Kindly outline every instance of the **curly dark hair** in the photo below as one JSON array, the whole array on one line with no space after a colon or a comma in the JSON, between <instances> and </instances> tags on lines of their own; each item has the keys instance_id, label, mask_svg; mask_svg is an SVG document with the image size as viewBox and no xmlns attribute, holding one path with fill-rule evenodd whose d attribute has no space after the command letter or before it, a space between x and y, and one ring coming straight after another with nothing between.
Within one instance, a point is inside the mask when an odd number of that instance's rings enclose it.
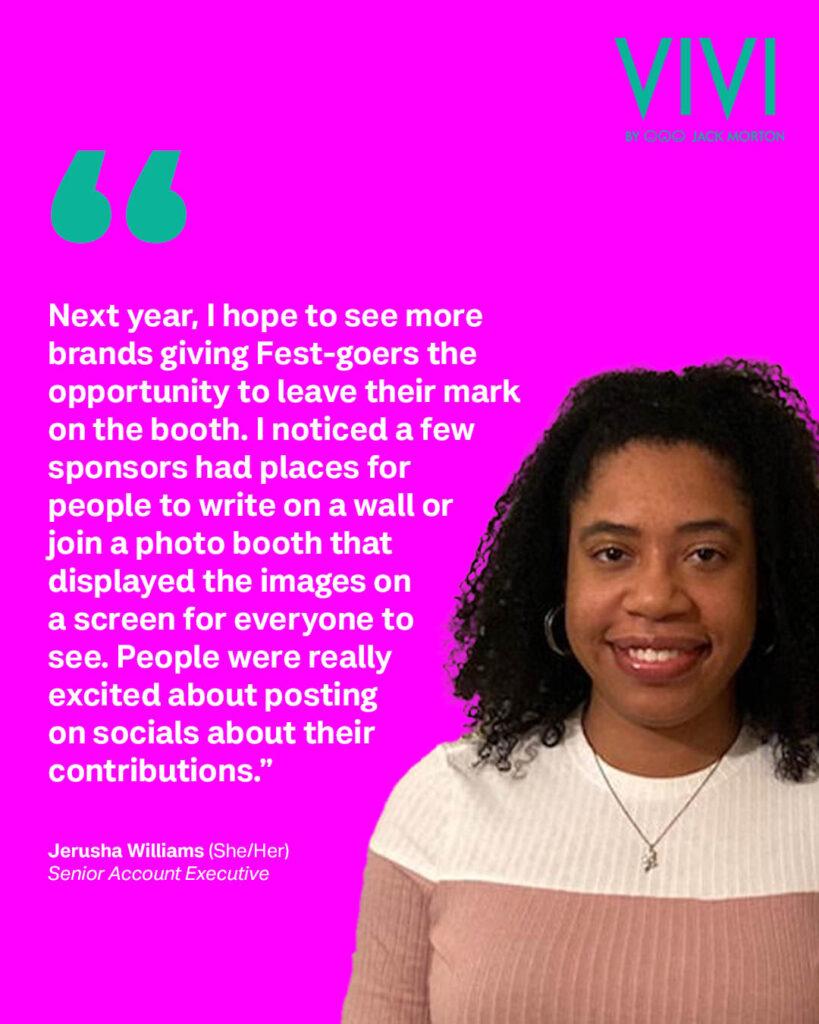
<instances>
[{"instance_id":1,"label":"curly dark hair","mask_svg":"<svg viewBox=\"0 0 819 1024\"><path fill-rule=\"evenodd\" d=\"M566 718L588 699L591 682L575 659L558 657L546 648L543 626L545 611L563 602L570 506L586 485L594 460L635 440L694 443L732 462L751 502L757 543L760 608L754 642L737 675L737 706L762 742L773 741L777 776L799 782L819 767L819 483L819 432L806 403L779 367L733 359L712 365L688 367L680 373L643 370L605 373L579 383L567 396L555 422L523 464L498 502L463 585L452 625L457 647L451 659L456 695L473 703L467 711L480 742L480 758L508 771L516 743L536 732L545 746L556 746L563 737Z\"/></svg>"}]
</instances>

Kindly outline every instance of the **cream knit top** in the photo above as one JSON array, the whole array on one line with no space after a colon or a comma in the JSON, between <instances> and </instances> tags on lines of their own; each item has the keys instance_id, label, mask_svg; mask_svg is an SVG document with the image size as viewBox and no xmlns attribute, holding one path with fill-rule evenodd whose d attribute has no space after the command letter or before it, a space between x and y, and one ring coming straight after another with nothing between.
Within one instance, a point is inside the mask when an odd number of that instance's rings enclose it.
<instances>
[{"instance_id":1,"label":"cream knit top","mask_svg":"<svg viewBox=\"0 0 819 1024\"><path fill-rule=\"evenodd\" d=\"M520 749L510 773L485 765L477 768L474 742L468 739L438 747L399 781L375 830L368 859L352 979L344 1011L344 1024L731 1024L819 1024L819 780L797 783L776 779L771 749L744 728L705 787L657 846L658 866L647 873L641 864L645 845L607 789L577 715L568 720L565 739L554 749L533 742ZM608 766L605 772L626 808L649 839L659 835L711 769L672 779L637 777Z\"/></svg>"}]
</instances>

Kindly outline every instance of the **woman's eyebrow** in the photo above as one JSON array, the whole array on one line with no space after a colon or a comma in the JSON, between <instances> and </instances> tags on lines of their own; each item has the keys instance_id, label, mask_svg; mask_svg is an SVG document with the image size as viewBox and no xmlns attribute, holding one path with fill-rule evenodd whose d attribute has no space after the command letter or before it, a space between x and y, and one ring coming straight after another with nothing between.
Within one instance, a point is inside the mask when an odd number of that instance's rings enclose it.
<instances>
[{"instance_id":1,"label":"woman's eyebrow","mask_svg":"<svg viewBox=\"0 0 819 1024\"><path fill-rule=\"evenodd\" d=\"M676 532L680 534L689 534L703 532L721 532L736 540L740 540L740 534L737 528L724 519L718 518L712 518L685 522L676 527ZM598 520L584 527L580 532L579 539L583 541L597 534L604 533L626 536L639 536L642 532L638 527L606 520Z\"/></svg>"},{"instance_id":2,"label":"woman's eyebrow","mask_svg":"<svg viewBox=\"0 0 819 1024\"><path fill-rule=\"evenodd\" d=\"M580 531L579 538L582 542L590 537L600 533L605 533L621 535L636 536L642 532L636 527L605 520L598 520L585 527Z\"/></svg>"},{"instance_id":3,"label":"woman's eyebrow","mask_svg":"<svg viewBox=\"0 0 819 1024\"><path fill-rule=\"evenodd\" d=\"M717 518L715 519L707 519L687 522L678 526L676 532L684 534L709 531L721 532L726 534L735 540L740 540L740 531L725 519Z\"/></svg>"}]
</instances>

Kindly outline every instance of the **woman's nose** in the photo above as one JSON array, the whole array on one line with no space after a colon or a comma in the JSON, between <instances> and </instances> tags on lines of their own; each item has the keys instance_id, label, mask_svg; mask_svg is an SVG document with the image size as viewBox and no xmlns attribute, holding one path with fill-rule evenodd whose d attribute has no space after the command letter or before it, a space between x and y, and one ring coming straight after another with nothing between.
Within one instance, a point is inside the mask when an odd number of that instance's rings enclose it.
<instances>
[{"instance_id":1,"label":"woman's nose","mask_svg":"<svg viewBox=\"0 0 819 1024\"><path fill-rule=\"evenodd\" d=\"M648 618L657 619L686 612L691 607L691 600L681 580L675 570L666 563L664 559L648 559L643 565L636 566L630 578L624 602L625 610L634 615Z\"/></svg>"}]
</instances>

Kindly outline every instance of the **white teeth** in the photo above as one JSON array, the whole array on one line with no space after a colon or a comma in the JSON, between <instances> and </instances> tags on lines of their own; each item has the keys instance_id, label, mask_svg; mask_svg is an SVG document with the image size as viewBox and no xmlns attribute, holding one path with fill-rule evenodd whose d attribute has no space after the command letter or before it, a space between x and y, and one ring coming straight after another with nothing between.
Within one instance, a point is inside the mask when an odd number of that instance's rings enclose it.
<instances>
[{"instance_id":1,"label":"white teeth","mask_svg":"<svg viewBox=\"0 0 819 1024\"><path fill-rule=\"evenodd\" d=\"M652 663L655 662L666 662L679 656L682 652L676 649L655 649L649 648L645 649L629 648L628 653L632 660Z\"/></svg>"}]
</instances>

